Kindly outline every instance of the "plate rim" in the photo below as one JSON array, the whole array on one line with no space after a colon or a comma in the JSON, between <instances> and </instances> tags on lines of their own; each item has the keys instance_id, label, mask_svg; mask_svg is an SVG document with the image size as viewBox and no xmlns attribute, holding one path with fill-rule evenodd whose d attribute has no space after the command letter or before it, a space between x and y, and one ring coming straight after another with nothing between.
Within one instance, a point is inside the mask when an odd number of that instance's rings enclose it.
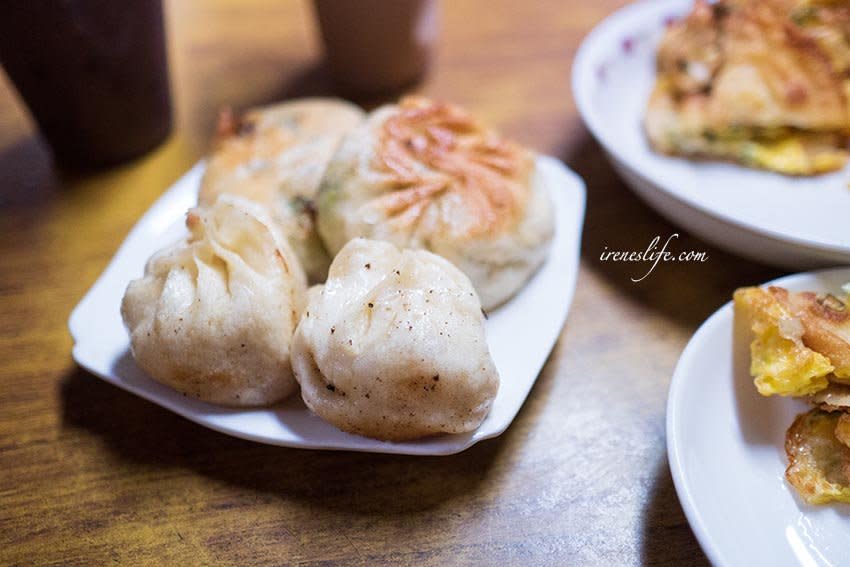
<instances>
[{"instance_id":1,"label":"plate rim","mask_svg":"<svg viewBox=\"0 0 850 567\"><path fill-rule=\"evenodd\" d=\"M680 428L680 417L681 399L688 383L683 369L697 350L702 336L730 322L733 316L733 301L731 300L722 305L704 321L692 335L677 361L670 384L666 405L665 432L668 464L676 493L689 524L702 549L713 565L725 567L735 565L724 553L723 549L712 535L697 505L683 465L683 455L685 448L679 444L680 436L676 433ZM836 267L788 274L760 284L757 286L784 285L789 280L793 280L803 277L827 276L831 274L846 273L850 276L850 267Z\"/></svg>"},{"instance_id":2,"label":"plate rim","mask_svg":"<svg viewBox=\"0 0 850 567\"><path fill-rule=\"evenodd\" d=\"M125 249L134 236L145 231L157 215L176 206L175 202L182 194L181 185L194 182L192 177L201 178L205 161L200 160L164 190L160 196L137 220L102 272L73 309L68 320L68 327L73 340L72 357L78 365L104 381L206 428L234 437L275 446L307 450L345 451L423 456L445 456L459 453L482 441L500 436L513 422L525 403L544 365L562 332L573 303L581 260L581 243L586 211L586 184L581 177L560 160L551 156L537 154L539 167L552 170L564 179L564 183L551 186L549 191L568 190L570 203L576 206L564 227L575 225L567 236L572 242L568 253L571 260L568 272L563 280L567 287L561 289L565 306L558 325L559 331L546 355L540 362L533 379L523 393L522 402L505 423L482 435L475 437L473 432L468 433L465 441L456 445L447 445L436 449L425 444L410 443L400 444L387 443L387 451L360 445L344 445L332 442L319 445L307 443L293 444L231 428L203 419L188 408L156 395L147 389L107 375L95 365L87 362L82 348L85 338L83 317L88 304L92 302L113 271L119 269L120 260L127 255ZM268 408L245 408L249 411Z\"/></svg>"},{"instance_id":3,"label":"plate rim","mask_svg":"<svg viewBox=\"0 0 850 567\"><path fill-rule=\"evenodd\" d=\"M676 191L665 177L654 170L647 171L627 153L622 151L616 143L609 139L608 130L601 125L590 101L596 74L593 67L596 55L603 53L613 36L621 38L630 31L644 28L648 19L670 12L680 12L693 4L692 0L638 0L617 10L598 23L583 39L573 62L571 84L576 107L583 122L596 140L611 157L638 174L658 191L682 205L742 230L810 251L850 257L850 244L846 245L789 234L756 225L699 203L690 196Z\"/></svg>"}]
</instances>

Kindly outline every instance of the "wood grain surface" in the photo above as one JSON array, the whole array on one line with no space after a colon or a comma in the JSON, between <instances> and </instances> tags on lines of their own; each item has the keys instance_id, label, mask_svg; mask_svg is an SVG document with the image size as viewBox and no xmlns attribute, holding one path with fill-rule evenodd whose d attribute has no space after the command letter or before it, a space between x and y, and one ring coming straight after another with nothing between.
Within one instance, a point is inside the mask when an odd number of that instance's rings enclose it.
<instances>
[{"instance_id":1,"label":"wood grain surface","mask_svg":"<svg viewBox=\"0 0 850 567\"><path fill-rule=\"evenodd\" d=\"M452 457L423 458L281 449L235 439L205 429L100 381L74 365L66 322L70 311L101 272L136 219L183 172L206 151L218 107L225 104L242 107L295 96L333 93L321 59L309 2L291 0L172 0L166 5L177 128L170 141L146 157L118 169L83 175L56 170L8 81L0 76L0 564L125 565L295 564L300 565L700 565L706 562L677 501L666 458L664 423L666 395L674 365L686 341L705 318L729 298L733 288L778 276L775 271L723 253L662 220L626 189L579 121L570 91L571 61L584 34L624 2L473 0L443 2L440 46L429 77L414 90L460 103L521 142L564 160L588 181L588 205L578 288L567 326L518 418L505 434ZM643 249L656 234L682 233L677 249L708 251L709 262L661 266L642 283L632 283L634 265L598 261L603 249Z\"/></svg>"}]
</instances>

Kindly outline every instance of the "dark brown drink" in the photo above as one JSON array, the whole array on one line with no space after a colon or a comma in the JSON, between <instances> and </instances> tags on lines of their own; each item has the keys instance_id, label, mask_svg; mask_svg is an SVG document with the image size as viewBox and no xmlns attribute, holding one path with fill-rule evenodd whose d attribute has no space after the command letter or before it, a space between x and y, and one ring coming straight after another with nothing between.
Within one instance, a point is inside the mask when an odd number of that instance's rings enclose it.
<instances>
[{"instance_id":1,"label":"dark brown drink","mask_svg":"<svg viewBox=\"0 0 850 567\"><path fill-rule=\"evenodd\" d=\"M106 165L124 161L152 149L167 137L171 128L171 113L163 17L161 0L25 0L6 2L0 8L0 61L22 96L59 161L78 166Z\"/></svg>"},{"instance_id":2,"label":"dark brown drink","mask_svg":"<svg viewBox=\"0 0 850 567\"><path fill-rule=\"evenodd\" d=\"M437 0L315 0L314 4L327 60L335 80L342 90L355 94L376 94L392 91L416 81L426 70L437 35Z\"/></svg>"}]
</instances>

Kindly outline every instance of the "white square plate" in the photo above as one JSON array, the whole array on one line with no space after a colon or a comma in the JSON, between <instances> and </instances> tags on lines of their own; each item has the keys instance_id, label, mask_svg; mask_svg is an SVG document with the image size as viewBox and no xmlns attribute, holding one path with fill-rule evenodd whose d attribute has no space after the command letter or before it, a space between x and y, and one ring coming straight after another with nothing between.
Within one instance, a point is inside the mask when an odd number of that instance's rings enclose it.
<instances>
[{"instance_id":1,"label":"white square plate","mask_svg":"<svg viewBox=\"0 0 850 567\"><path fill-rule=\"evenodd\" d=\"M806 504L784 478L787 461L784 449L785 434L796 415L812 408L799 399L759 396L749 372L749 330L735 325L733 305L729 302L708 319L693 336L678 362L668 396L666 424L669 462L677 493L696 536L712 562L719 567L744 567L759 565L778 567L803 566L807 567L847 565L850 558L850 506L841 504L814 506ZM850 280L850 267L788 276L769 283L795 291L840 292L840 286Z\"/></svg>"},{"instance_id":2,"label":"white square plate","mask_svg":"<svg viewBox=\"0 0 850 567\"><path fill-rule=\"evenodd\" d=\"M146 259L154 252L184 235L185 211L196 203L203 164L198 164L173 185L151 208L134 227L106 270L71 314L69 325L74 341L73 356L79 365L105 380L206 427L241 438L280 446L420 455L444 455L459 452L482 440L500 435L510 424L521 407L559 335L573 297L579 261L580 238L585 206L585 187L581 179L553 157L539 157L539 165L547 180L555 209L556 230L550 258L523 290L505 305L490 313L486 326L489 347L501 378L501 385L490 414L477 430L469 434L440 436L414 442L396 443L384 442L342 432L311 413L296 394L278 406L255 409L227 409L188 398L150 379L135 364L129 350L129 341L120 316L120 303L128 282L142 275Z\"/></svg>"}]
</instances>

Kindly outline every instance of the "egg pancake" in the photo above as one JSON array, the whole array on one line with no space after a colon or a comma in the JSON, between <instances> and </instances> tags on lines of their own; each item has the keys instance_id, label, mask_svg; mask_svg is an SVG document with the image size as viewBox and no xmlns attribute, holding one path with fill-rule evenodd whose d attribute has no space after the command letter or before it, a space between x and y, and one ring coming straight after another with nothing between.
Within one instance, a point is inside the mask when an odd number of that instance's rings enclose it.
<instances>
[{"instance_id":1,"label":"egg pancake","mask_svg":"<svg viewBox=\"0 0 850 567\"><path fill-rule=\"evenodd\" d=\"M750 371L759 394L803 397L817 408L797 417L786 433L785 447L789 464L786 471L787 480L809 504L821 504L834 501L850 503L850 287L844 285L846 296L842 299L830 293L793 292L777 286L740 288L734 294L735 317L752 332Z\"/></svg>"},{"instance_id":2,"label":"egg pancake","mask_svg":"<svg viewBox=\"0 0 850 567\"><path fill-rule=\"evenodd\" d=\"M774 286L764 289L755 287L738 289L734 294L735 316L744 319L754 335L751 345L751 373L755 379L755 385L761 395L803 396L813 394L829 386L829 377L835 369L831 359L823 353L816 350L807 340L813 333L818 334L818 318L814 316L803 319L795 312L789 300L789 291Z\"/></svg>"},{"instance_id":3,"label":"egg pancake","mask_svg":"<svg viewBox=\"0 0 850 567\"><path fill-rule=\"evenodd\" d=\"M850 448L838 438L838 431L842 431L840 424L846 413L829 413L816 409L798 416L786 434L785 448L789 463L786 472L786 477L789 482L809 504L821 504L834 501L850 503Z\"/></svg>"},{"instance_id":4,"label":"egg pancake","mask_svg":"<svg viewBox=\"0 0 850 567\"><path fill-rule=\"evenodd\" d=\"M850 131L850 82L846 78L850 63L850 24L850 2L805 2L785 0L722 0L713 3L698 0L691 14L670 26L662 39L657 52L657 80L645 115L645 129L654 150L667 154L726 160L792 175L809 175L839 169L846 163L848 135Z\"/></svg>"}]
</instances>

